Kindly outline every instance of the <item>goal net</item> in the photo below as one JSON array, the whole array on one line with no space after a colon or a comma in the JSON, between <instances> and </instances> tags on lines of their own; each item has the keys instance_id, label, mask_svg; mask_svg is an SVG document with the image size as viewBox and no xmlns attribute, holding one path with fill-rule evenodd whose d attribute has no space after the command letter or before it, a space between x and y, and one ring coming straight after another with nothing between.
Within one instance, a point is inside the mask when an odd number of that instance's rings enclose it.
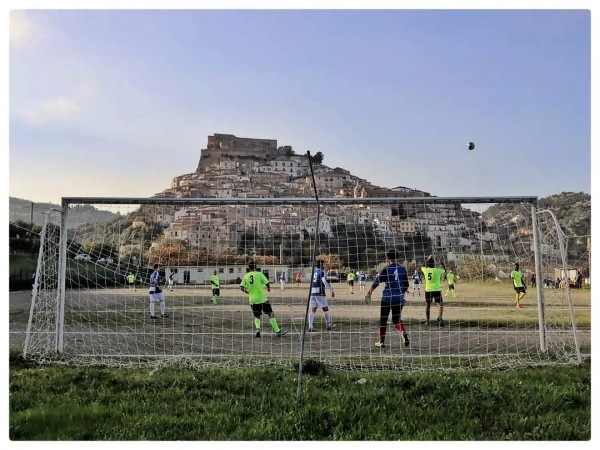
<instances>
[{"instance_id":1,"label":"goal net","mask_svg":"<svg viewBox=\"0 0 600 450\"><path fill-rule=\"evenodd\" d=\"M513 367L546 364L574 364L581 358L575 319L589 325L589 296L572 297L570 290L548 284L565 265L564 235L547 214L536 212L537 198L423 198L347 199L320 199L318 208L314 199L222 199L150 198L146 199L84 198L63 199L63 213L49 215L44 231L24 353L27 357L79 365L90 364L129 367L181 364L196 367L234 367L260 365L289 365L303 356L340 369L417 371L430 370ZM375 289L372 305L365 304L365 292L386 263L386 250L396 249L411 281L402 315L411 342L406 347L390 320L384 348L377 347L382 286ZM268 316L262 316L262 337L255 337L255 319L247 296L239 287L251 260L271 283L268 297L279 326L290 333L280 338L272 331ZM431 304L431 324L425 324L425 293L412 280L428 254L456 275L453 292L444 281L442 323L437 322L438 305ZM334 327L327 331L322 309L316 311L313 333L304 331L311 276L316 260L322 260L336 297L327 297ZM160 302L155 302L154 319L150 314L149 281L155 264L159 265L166 317L161 316ZM520 310L515 307L515 292L510 276L514 262L518 262L528 289ZM218 296L210 286L213 274L220 280ZM537 273L537 288L530 283L532 273ZM350 273L356 274L353 286L348 282Z\"/></svg>"}]
</instances>

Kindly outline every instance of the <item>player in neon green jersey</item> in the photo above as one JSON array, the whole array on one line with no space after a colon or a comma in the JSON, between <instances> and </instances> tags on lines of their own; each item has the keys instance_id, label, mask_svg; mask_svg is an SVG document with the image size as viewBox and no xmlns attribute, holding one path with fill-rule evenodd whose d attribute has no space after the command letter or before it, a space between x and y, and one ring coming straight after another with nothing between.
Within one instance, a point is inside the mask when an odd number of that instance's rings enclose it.
<instances>
[{"instance_id":1,"label":"player in neon green jersey","mask_svg":"<svg viewBox=\"0 0 600 450\"><path fill-rule=\"evenodd\" d=\"M352 271L350 271L347 276L347 280L349 287L349 292L352 294L354 294L354 283L356 276L354 272Z\"/></svg>"},{"instance_id":2,"label":"player in neon green jersey","mask_svg":"<svg viewBox=\"0 0 600 450\"><path fill-rule=\"evenodd\" d=\"M456 298L455 289L455 280L459 280L460 278L458 275L454 274L453 269L449 269L449 270L446 274L446 278L448 285L447 289L445 293L446 297L451 292L454 298Z\"/></svg>"},{"instance_id":3,"label":"player in neon green jersey","mask_svg":"<svg viewBox=\"0 0 600 450\"><path fill-rule=\"evenodd\" d=\"M220 295L220 280L217 274L217 273L216 269L211 276L211 283L212 293L211 300L213 304L217 304L217 301Z\"/></svg>"},{"instance_id":4,"label":"player in neon green jersey","mask_svg":"<svg viewBox=\"0 0 600 450\"><path fill-rule=\"evenodd\" d=\"M510 276L513 281L513 285L516 293L516 309L523 309L523 306L519 303L526 294L526 287L523 281L523 276L519 269L519 264L515 262L514 266L514 270L512 271Z\"/></svg>"},{"instance_id":5,"label":"player in neon green jersey","mask_svg":"<svg viewBox=\"0 0 600 450\"><path fill-rule=\"evenodd\" d=\"M249 295L249 302L253 312L256 331L256 337L261 337L261 317L263 313L268 315L271 327L278 337L285 336L288 332L280 329L274 314L270 303L267 298L265 291L270 292L270 286L269 281L262 272L256 270L256 265L253 261L248 264L249 270L243 278L240 284L240 289L245 293Z\"/></svg>"},{"instance_id":6,"label":"player in neon green jersey","mask_svg":"<svg viewBox=\"0 0 600 450\"><path fill-rule=\"evenodd\" d=\"M443 326L443 300L441 291L442 287L441 281L442 277L445 272L445 267L443 263L436 269L433 255L430 255L425 262L425 267L421 267L421 270L424 276L425 286L425 294L426 308L425 312L426 316L426 325L430 325L430 309L432 301L438 304L438 316L437 321L439 326Z\"/></svg>"}]
</instances>

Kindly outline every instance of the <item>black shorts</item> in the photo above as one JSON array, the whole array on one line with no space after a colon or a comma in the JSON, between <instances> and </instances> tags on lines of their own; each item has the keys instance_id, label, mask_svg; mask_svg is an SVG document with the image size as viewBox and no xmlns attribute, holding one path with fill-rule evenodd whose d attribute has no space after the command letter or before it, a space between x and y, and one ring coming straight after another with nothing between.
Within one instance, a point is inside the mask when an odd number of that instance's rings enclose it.
<instances>
[{"instance_id":1,"label":"black shorts","mask_svg":"<svg viewBox=\"0 0 600 450\"><path fill-rule=\"evenodd\" d=\"M428 292L425 292L425 301L430 304L433 300L435 303L442 303L443 301L441 291L432 291Z\"/></svg>"},{"instance_id":2,"label":"black shorts","mask_svg":"<svg viewBox=\"0 0 600 450\"><path fill-rule=\"evenodd\" d=\"M212 291L212 295L215 296L220 296L220 289L218 288L213 288Z\"/></svg>"},{"instance_id":3,"label":"black shorts","mask_svg":"<svg viewBox=\"0 0 600 450\"><path fill-rule=\"evenodd\" d=\"M271 305L269 301L265 301L267 302L256 304L252 304L250 305L252 309L254 316L258 317L262 314L269 314L273 313L273 311Z\"/></svg>"},{"instance_id":4,"label":"black shorts","mask_svg":"<svg viewBox=\"0 0 600 450\"><path fill-rule=\"evenodd\" d=\"M523 287L514 287L516 293L526 293L526 289L523 285Z\"/></svg>"},{"instance_id":5,"label":"black shorts","mask_svg":"<svg viewBox=\"0 0 600 450\"><path fill-rule=\"evenodd\" d=\"M354 280L348 280L348 282L349 286L353 286L354 284Z\"/></svg>"},{"instance_id":6,"label":"black shorts","mask_svg":"<svg viewBox=\"0 0 600 450\"><path fill-rule=\"evenodd\" d=\"M449 284L448 287L449 290L454 290L454 284Z\"/></svg>"}]
</instances>

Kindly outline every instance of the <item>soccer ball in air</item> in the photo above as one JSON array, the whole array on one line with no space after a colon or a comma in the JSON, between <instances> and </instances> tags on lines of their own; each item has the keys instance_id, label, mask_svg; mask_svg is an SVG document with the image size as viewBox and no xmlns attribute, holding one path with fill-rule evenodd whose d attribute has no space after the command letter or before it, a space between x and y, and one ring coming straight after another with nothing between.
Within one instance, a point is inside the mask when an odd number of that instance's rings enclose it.
<instances>
[{"instance_id":1,"label":"soccer ball in air","mask_svg":"<svg viewBox=\"0 0 600 450\"><path fill-rule=\"evenodd\" d=\"M470 151L475 149L475 144L473 142L469 142L467 147Z\"/></svg>"}]
</instances>

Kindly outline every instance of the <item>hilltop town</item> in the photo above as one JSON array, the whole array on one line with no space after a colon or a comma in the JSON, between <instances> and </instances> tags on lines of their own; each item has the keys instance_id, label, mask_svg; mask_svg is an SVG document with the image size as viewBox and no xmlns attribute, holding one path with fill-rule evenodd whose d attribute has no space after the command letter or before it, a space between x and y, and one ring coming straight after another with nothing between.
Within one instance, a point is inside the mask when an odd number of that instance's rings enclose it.
<instances>
[{"instance_id":1,"label":"hilltop town","mask_svg":"<svg viewBox=\"0 0 600 450\"><path fill-rule=\"evenodd\" d=\"M244 138L226 134L215 134L209 137L206 148L202 150L196 171L173 178L171 187L158 194L163 197L238 198L266 198L311 197L313 193L312 179L309 173L309 160L307 154L296 154L291 146L278 146L277 140L269 139ZM323 164L314 164L315 180L320 197L352 198L371 197L413 197L430 196L429 193L400 186L392 188L385 188L374 185L367 180L351 174L348 170L339 167L333 168Z\"/></svg>"}]
</instances>

